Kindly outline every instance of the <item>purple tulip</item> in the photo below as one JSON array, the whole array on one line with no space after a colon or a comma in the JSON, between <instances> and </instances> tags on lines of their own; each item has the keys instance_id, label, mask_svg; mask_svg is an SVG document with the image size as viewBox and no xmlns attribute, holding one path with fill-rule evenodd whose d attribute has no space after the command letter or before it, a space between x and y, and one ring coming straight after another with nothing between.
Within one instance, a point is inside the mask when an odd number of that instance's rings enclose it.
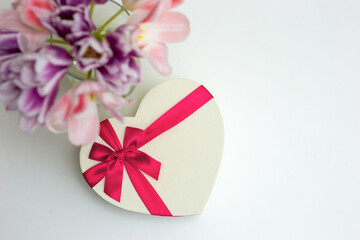
<instances>
[{"instance_id":1,"label":"purple tulip","mask_svg":"<svg viewBox=\"0 0 360 240\"><path fill-rule=\"evenodd\" d=\"M5 102L5 108L8 110L17 110L17 100L22 90L12 82L8 80L12 77L9 73L10 71L9 66L13 59L21 55L22 53L19 47L18 40L20 34L16 32L4 31L0 30L0 100Z\"/></svg>"},{"instance_id":2,"label":"purple tulip","mask_svg":"<svg viewBox=\"0 0 360 240\"><path fill-rule=\"evenodd\" d=\"M2 69L6 70L6 65L9 61L18 56L22 53L19 46L19 42L20 34L16 32L0 30L0 73L2 73ZM2 81L2 74L0 74L0 84Z\"/></svg>"},{"instance_id":3,"label":"purple tulip","mask_svg":"<svg viewBox=\"0 0 360 240\"><path fill-rule=\"evenodd\" d=\"M2 57L16 54L21 53L18 42L19 34L18 32L4 31L0 30L0 58L2 58Z\"/></svg>"},{"instance_id":4,"label":"purple tulip","mask_svg":"<svg viewBox=\"0 0 360 240\"><path fill-rule=\"evenodd\" d=\"M86 6L90 4L92 0L55 0L55 2L59 5L76 6L78 6L82 4L86 5ZM107 2L109 0L95 0L95 3L98 4L103 4Z\"/></svg>"},{"instance_id":5,"label":"purple tulip","mask_svg":"<svg viewBox=\"0 0 360 240\"><path fill-rule=\"evenodd\" d=\"M98 4L104 4L109 0L96 0L95 2Z\"/></svg>"},{"instance_id":6,"label":"purple tulip","mask_svg":"<svg viewBox=\"0 0 360 240\"><path fill-rule=\"evenodd\" d=\"M93 69L99 68L108 62L111 57L112 57L113 53L108 44L106 40L101 42L93 36L88 37L83 39L75 43L73 51L75 58L78 70L82 72L87 72Z\"/></svg>"},{"instance_id":7,"label":"purple tulip","mask_svg":"<svg viewBox=\"0 0 360 240\"><path fill-rule=\"evenodd\" d=\"M125 94L129 91L130 87L139 83L141 78L140 68L138 64L135 59L135 57L140 57L135 50L131 47L130 42L131 34L129 26L123 25L114 32L108 33L104 41L107 41L109 45L113 52L113 54L109 61L104 65L99 68L95 71L96 75L98 81L113 91L120 95Z\"/></svg>"},{"instance_id":8,"label":"purple tulip","mask_svg":"<svg viewBox=\"0 0 360 240\"><path fill-rule=\"evenodd\" d=\"M58 84L67 72L68 67L72 64L73 59L64 49L54 46L47 46L37 52L22 54L0 66L5 70L1 72L0 94L0 98L6 101L8 110L19 110L20 114L20 127L23 131L30 132L34 130L37 126L45 123L47 113L54 102L58 89Z\"/></svg>"},{"instance_id":9,"label":"purple tulip","mask_svg":"<svg viewBox=\"0 0 360 240\"><path fill-rule=\"evenodd\" d=\"M59 36L71 44L73 44L81 39L89 36L91 31L96 30L96 27L93 22L90 16L88 8L84 4L79 6L62 6L58 7L54 13L50 17L46 19L42 22L45 27L50 31L55 34Z\"/></svg>"}]
</instances>

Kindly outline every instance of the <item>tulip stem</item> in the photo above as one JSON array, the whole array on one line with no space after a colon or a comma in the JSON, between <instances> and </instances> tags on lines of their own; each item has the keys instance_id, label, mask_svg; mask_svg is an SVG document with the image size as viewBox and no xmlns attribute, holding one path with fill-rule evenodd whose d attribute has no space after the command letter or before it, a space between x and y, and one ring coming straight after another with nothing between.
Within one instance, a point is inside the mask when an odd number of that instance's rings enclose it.
<instances>
[{"instance_id":1,"label":"tulip stem","mask_svg":"<svg viewBox=\"0 0 360 240\"><path fill-rule=\"evenodd\" d=\"M62 40L51 39L48 39L47 42L50 43L58 44L71 45L67 42Z\"/></svg>"},{"instance_id":2,"label":"tulip stem","mask_svg":"<svg viewBox=\"0 0 360 240\"><path fill-rule=\"evenodd\" d=\"M118 11L110 18L95 32L95 36L96 35L100 34L103 29L108 25L117 17L126 9L122 8Z\"/></svg>"},{"instance_id":3,"label":"tulip stem","mask_svg":"<svg viewBox=\"0 0 360 240\"><path fill-rule=\"evenodd\" d=\"M95 0L93 0L91 1L90 10L90 17L92 18L93 17L95 2Z\"/></svg>"}]
</instances>

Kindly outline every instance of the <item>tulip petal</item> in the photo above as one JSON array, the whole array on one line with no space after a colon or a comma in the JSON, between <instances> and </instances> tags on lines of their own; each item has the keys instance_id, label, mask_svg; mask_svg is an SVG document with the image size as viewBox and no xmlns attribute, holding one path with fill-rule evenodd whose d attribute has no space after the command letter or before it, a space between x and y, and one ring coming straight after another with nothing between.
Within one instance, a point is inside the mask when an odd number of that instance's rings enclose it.
<instances>
[{"instance_id":1,"label":"tulip petal","mask_svg":"<svg viewBox=\"0 0 360 240\"><path fill-rule=\"evenodd\" d=\"M72 59L70 55L66 51L66 50L59 47L52 46L48 46L42 50L46 53L39 56L35 64L35 70L37 77L44 85L38 89L40 95L44 96L50 93L57 86L60 81L65 75L67 72L67 67L72 63Z\"/></svg>"},{"instance_id":2,"label":"tulip petal","mask_svg":"<svg viewBox=\"0 0 360 240\"><path fill-rule=\"evenodd\" d=\"M99 119L96 105L94 101L88 96L83 95L78 103L83 106L77 106L81 112L77 112L80 114L74 116L70 119L69 124L69 139L73 144L78 146L82 145L86 145L92 143L99 134Z\"/></svg>"},{"instance_id":3,"label":"tulip petal","mask_svg":"<svg viewBox=\"0 0 360 240\"><path fill-rule=\"evenodd\" d=\"M0 85L0 100L5 101L6 99L6 101L10 100L17 99L20 93L20 90L14 83L9 81L10 82L5 82Z\"/></svg>"},{"instance_id":4,"label":"tulip petal","mask_svg":"<svg viewBox=\"0 0 360 240\"><path fill-rule=\"evenodd\" d=\"M39 29L44 29L44 28L41 23L39 19L35 14L31 6L26 6L21 15L22 16L20 16L23 22L27 22L30 25Z\"/></svg>"},{"instance_id":5,"label":"tulip petal","mask_svg":"<svg viewBox=\"0 0 360 240\"><path fill-rule=\"evenodd\" d=\"M14 54L19 53L18 43L18 39L19 33L15 32L5 32L0 30L0 56L6 56L10 54Z\"/></svg>"},{"instance_id":6,"label":"tulip petal","mask_svg":"<svg viewBox=\"0 0 360 240\"><path fill-rule=\"evenodd\" d=\"M16 81L17 85L18 85L22 88L33 88L37 86L38 84L35 74L33 66L33 64L31 64L24 62L20 62L21 65L22 63L22 67L20 71L20 81Z\"/></svg>"},{"instance_id":7,"label":"tulip petal","mask_svg":"<svg viewBox=\"0 0 360 240\"><path fill-rule=\"evenodd\" d=\"M94 94L99 91L103 91L99 83L91 81L83 81L64 95L50 110L47 116L46 124L50 130L56 133L63 132L67 130L70 141L75 145L85 145L94 141L99 131L99 119L96 104L94 100Z\"/></svg>"},{"instance_id":8,"label":"tulip petal","mask_svg":"<svg viewBox=\"0 0 360 240\"><path fill-rule=\"evenodd\" d=\"M24 90L21 94L18 101L18 105L19 109L21 112L25 112L27 116L33 116L39 113L41 109L44 100L37 92L36 87L32 89Z\"/></svg>"},{"instance_id":9,"label":"tulip petal","mask_svg":"<svg viewBox=\"0 0 360 240\"><path fill-rule=\"evenodd\" d=\"M0 13L0 28L2 29L19 32L33 32L33 29L26 25L22 22L19 16L19 13L15 10L5 10L1 12Z\"/></svg>"},{"instance_id":10,"label":"tulip petal","mask_svg":"<svg viewBox=\"0 0 360 240\"><path fill-rule=\"evenodd\" d=\"M126 9L130 11L134 11L135 10L139 7L148 2L150 1L148 0L122 0L123 6Z\"/></svg>"},{"instance_id":11,"label":"tulip petal","mask_svg":"<svg viewBox=\"0 0 360 240\"><path fill-rule=\"evenodd\" d=\"M71 99L68 93L64 95L53 105L53 106L48 113L46 121L46 124L50 131L57 133L66 132L66 131L68 127L68 118L71 108Z\"/></svg>"},{"instance_id":12,"label":"tulip petal","mask_svg":"<svg viewBox=\"0 0 360 240\"><path fill-rule=\"evenodd\" d=\"M2 29L19 32L20 34L19 39L19 43L20 49L24 52L32 51L36 50L44 44L49 35L49 33L44 32L40 32L22 22L18 12L15 10L7 10L0 12L0 28Z\"/></svg>"},{"instance_id":13,"label":"tulip petal","mask_svg":"<svg viewBox=\"0 0 360 240\"><path fill-rule=\"evenodd\" d=\"M190 30L189 21L186 16L180 13L176 12L170 12L163 14L157 22L149 22L141 24L140 28L143 32L143 38L149 41L155 41L167 43L172 43L182 41L186 39L189 34Z\"/></svg>"},{"instance_id":14,"label":"tulip petal","mask_svg":"<svg viewBox=\"0 0 360 240\"><path fill-rule=\"evenodd\" d=\"M74 89L74 93L75 95L88 94L98 93L104 91L104 89L99 82L95 81L91 81L90 80L86 81L81 82L81 84L77 85L78 86Z\"/></svg>"},{"instance_id":15,"label":"tulip petal","mask_svg":"<svg viewBox=\"0 0 360 240\"><path fill-rule=\"evenodd\" d=\"M150 8L155 4L158 2L161 2L161 5L165 6L167 10L178 6L184 2L184 0L122 0L122 1L124 8L130 11L135 11L136 9L143 8Z\"/></svg>"},{"instance_id":16,"label":"tulip petal","mask_svg":"<svg viewBox=\"0 0 360 240\"><path fill-rule=\"evenodd\" d=\"M161 13L164 11L163 7L165 6L159 3L161 3L162 2L158 2L154 4L149 4L135 10L130 16L128 20L128 24L136 25L141 23L144 22L151 22L155 21L159 18Z\"/></svg>"},{"instance_id":17,"label":"tulip petal","mask_svg":"<svg viewBox=\"0 0 360 240\"><path fill-rule=\"evenodd\" d=\"M70 66L73 60L72 56L64 49L60 47L50 45L45 48L44 51L46 55L47 60L54 65L61 66Z\"/></svg>"},{"instance_id":18,"label":"tulip petal","mask_svg":"<svg viewBox=\"0 0 360 240\"><path fill-rule=\"evenodd\" d=\"M48 0L18 0L18 4L16 4L16 9L22 22L31 27L36 29L37 30L45 30L45 29L40 20L41 18L45 18L47 17L55 10L56 6L52 1Z\"/></svg>"},{"instance_id":19,"label":"tulip petal","mask_svg":"<svg viewBox=\"0 0 360 240\"><path fill-rule=\"evenodd\" d=\"M171 68L168 63L167 53L167 49L165 45L165 44L154 42L152 42L148 44L141 50L146 54L146 56L152 65L160 74L165 75L169 75L171 72Z\"/></svg>"},{"instance_id":20,"label":"tulip petal","mask_svg":"<svg viewBox=\"0 0 360 240\"><path fill-rule=\"evenodd\" d=\"M54 67L51 69L49 68L47 72L40 72L38 75L38 77L44 79L42 80L47 80L47 83L41 87L38 88L38 91L40 95L45 96L49 94L53 89L57 87L59 83L67 73L67 69L64 69L60 68L58 69ZM48 75L48 79L47 77Z\"/></svg>"},{"instance_id":21,"label":"tulip petal","mask_svg":"<svg viewBox=\"0 0 360 240\"><path fill-rule=\"evenodd\" d=\"M15 100L9 100L6 102L5 103L5 108L8 112L9 111L17 110L17 99L13 99Z\"/></svg>"},{"instance_id":22,"label":"tulip petal","mask_svg":"<svg viewBox=\"0 0 360 240\"><path fill-rule=\"evenodd\" d=\"M105 92L101 94L99 94L100 102L101 105L103 109L109 112L112 116L116 118L120 121L122 122L123 121L123 117L121 113L120 113L118 109L123 106L133 101L129 100L124 99L121 95L115 94L111 92Z\"/></svg>"},{"instance_id":23,"label":"tulip petal","mask_svg":"<svg viewBox=\"0 0 360 240\"><path fill-rule=\"evenodd\" d=\"M20 115L19 127L22 131L27 132L32 132L37 128L38 124L36 116L29 117L24 115Z\"/></svg>"},{"instance_id":24,"label":"tulip petal","mask_svg":"<svg viewBox=\"0 0 360 240\"><path fill-rule=\"evenodd\" d=\"M180 5L185 1L183 0L172 0L172 8L174 8Z\"/></svg>"},{"instance_id":25,"label":"tulip petal","mask_svg":"<svg viewBox=\"0 0 360 240\"><path fill-rule=\"evenodd\" d=\"M19 44L19 48L24 52L32 52L38 49L44 45L49 36L49 33L43 32L31 33L33 32L29 32L25 33L21 33L18 40Z\"/></svg>"},{"instance_id":26,"label":"tulip petal","mask_svg":"<svg viewBox=\"0 0 360 240\"><path fill-rule=\"evenodd\" d=\"M46 119L49 111L50 109L53 105L58 92L58 86L55 86L51 93L45 97L44 102L41 109L39 114L38 115L37 121L42 125L43 125L46 123Z\"/></svg>"},{"instance_id":27,"label":"tulip petal","mask_svg":"<svg viewBox=\"0 0 360 240\"><path fill-rule=\"evenodd\" d=\"M91 70L102 66L108 62L113 55L113 53L109 46L108 41L99 42L93 35L83 39L74 44L74 55L77 62L77 67L80 72L87 72ZM91 49L92 54L89 57L87 53L89 49Z\"/></svg>"}]
</instances>

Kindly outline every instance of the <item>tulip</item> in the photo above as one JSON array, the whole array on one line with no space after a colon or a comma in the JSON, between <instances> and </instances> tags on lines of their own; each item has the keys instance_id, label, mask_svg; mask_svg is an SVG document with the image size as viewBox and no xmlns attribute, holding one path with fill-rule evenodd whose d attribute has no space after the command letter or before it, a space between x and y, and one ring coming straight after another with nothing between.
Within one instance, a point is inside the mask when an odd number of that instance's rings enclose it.
<instances>
[{"instance_id":1,"label":"tulip","mask_svg":"<svg viewBox=\"0 0 360 240\"><path fill-rule=\"evenodd\" d=\"M122 0L124 8L130 11L135 11L136 9L144 6L147 5L147 7L151 7L151 5L152 5L160 1L161 0ZM171 8L173 8L181 4L185 0L173 0L169 2L171 4Z\"/></svg>"},{"instance_id":2,"label":"tulip","mask_svg":"<svg viewBox=\"0 0 360 240\"><path fill-rule=\"evenodd\" d=\"M87 72L91 70L102 66L107 63L112 56L112 51L106 41L99 42L94 36L90 35L90 36L79 41L75 43L73 52L76 60L78 70L82 72Z\"/></svg>"},{"instance_id":3,"label":"tulip","mask_svg":"<svg viewBox=\"0 0 360 240\"><path fill-rule=\"evenodd\" d=\"M0 13L0 28L6 30L20 32L21 34L19 38L19 46L22 51L26 52L30 52L38 49L43 46L46 40L49 36L49 32L45 28L42 23L42 21L51 15L56 9L56 5L50 0L19 0L13 4L13 9L9 10L5 10Z\"/></svg>"},{"instance_id":4,"label":"tulip","mask_svg":"<svg viewBox=\"0 0 360 240\"><path fill-rule=\"evenodd\" d=\"M7 110L19 110L20 114L20 129L26 132L30 132L36 129L37 126L44 124L48 111L53 104L58 90L58 85L60 81L66 73L68 68L72 63L72 58L64 49L53 46L46 46L38 52L22 54L9 59L1 64L0 99L5 101Z\"/></svg>"},{"instance_id":5,"label":"tulip","mask_svg":"<svg viewBox=\"0 0 360 240\"><path fill-rule=\"evenodd\" d=\"M131 26L123 25L114 32L108 34L104 40L108 43L113 52L112 56L107 63L95 70L97 80L110 90L118 94L123 95L129 91L131 87L140 83L141 77L140 67L134 57L140 57L130 44L131 32Z\"/></svg>"},{"instance_id":6,"label":"tulip","mask_svg":"<svg viewBox=\"0 0 360 240\"><path fill-rule=\"evenodd\" d=\"M83 5L88 6L91 2L93 0L55 0L58 5L61 6L76 6ZM107 2L109 0L95 0L94 2L97 4L103 4Z\"/></svg>"},{"instance_id":7,"label":"tulip","mask_svg":"<svg viewBox=\"0 0 360 240\"><path fill-rule=\"evenodd\" d=\"M62 38L66 41L71 44L75 43L83 38L90 36L92 31L97 30L90 16L88 8L84 4L79 6L59 6L56 10L50 17L43 21L43 23L47 30L58 36Z\"/></svg>"},{"instance_id":8,"label":"tulip","mask_svg":"<svg viewBox=\"0 0 360 240\"><path fill-rule=\"evenodd\" d=\"M100 83L88 80L80 82L78 85L71 89L56 102L49 112L46 123L47 127L54 133L60 133L68 131L69 140L76 146L91 144L99 134L99 120L96 102L97 99L101 106L106 110L113 114L117 119L122 120L122 116L117 109L130 101L127 101L120 96L113 93L105 89Z\"/></svg>"},{"instance_id":9,"label":"tulip","mask_svg":"<svg viewBox=\"0 0 360 240\"><path fill-rule=\"evenodd\" d=\"M137 31L133 31L135 41L133 44L143 56L147 58L156 70L163 75L168 75L171 71L167 58L167 49L165 43L172 43L182 41L186 39L190 30L188 19L181 13L170 11L173 7L178 5L180 2L168 0L158 0L153 4L146 4L136 9L130 17L128 21L128 24L139 27Z\"/></svg>"}]
</instances>

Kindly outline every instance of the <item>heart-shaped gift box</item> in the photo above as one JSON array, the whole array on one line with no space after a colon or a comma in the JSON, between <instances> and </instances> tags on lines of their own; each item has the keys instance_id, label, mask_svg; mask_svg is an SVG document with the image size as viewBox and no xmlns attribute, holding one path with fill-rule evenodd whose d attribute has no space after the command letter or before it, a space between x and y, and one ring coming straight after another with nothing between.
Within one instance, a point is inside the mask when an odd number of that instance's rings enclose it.
<instances>
[{"instance_id":1,"label":"heart-shaped gift box","mask_svg":"<svg viewBox=\"0 0 360 240\"><path fill-rule=\"evenodd\" d=\"M102 121L100 134L95 143L82 147L80 153L80 161L81 169L86 180L96 193L109 202L124 209L147 214L167 216L183 216L201 214L213 187L220 164L223 149L224 135L223 121L217 105L213 97L204 87L193 81L181 79L166 80L148 92L142 101L135 117L126 117L123 123L113 119Z\"/></svg>"}]
</instances>

